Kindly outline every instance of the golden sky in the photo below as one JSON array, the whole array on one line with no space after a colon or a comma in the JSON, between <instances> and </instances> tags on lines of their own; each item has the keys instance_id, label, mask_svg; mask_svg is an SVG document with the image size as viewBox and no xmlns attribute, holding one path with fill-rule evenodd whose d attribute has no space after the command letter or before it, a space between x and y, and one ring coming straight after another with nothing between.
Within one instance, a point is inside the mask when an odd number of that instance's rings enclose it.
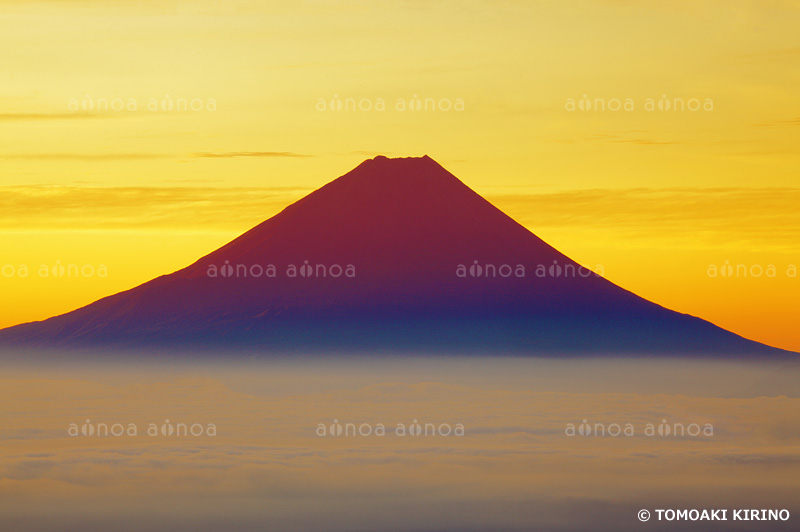
<instances>
[{"instance_id":1,"label":"golden sky","mask_svg":"<svg viewBox=\"0 0 800 532\"><path fill-rule=\"evenodd\" d=\"M790 268L798 265L800 174L800 36L800 2L788 1L403 2L89 1L9 1L0 8L0 326L49 317L186 265L374 154L401 156L427 154L558 249L589 266L602 265L608 279L664 306L703 317L752 339L800 350L800 281ZM107 276L42 277L40 266L106 266ZM727 261L748 275L710 277L709 266L723 267ZM773 264L776 275L754 276Z\"/></svg>"}]
</instances>

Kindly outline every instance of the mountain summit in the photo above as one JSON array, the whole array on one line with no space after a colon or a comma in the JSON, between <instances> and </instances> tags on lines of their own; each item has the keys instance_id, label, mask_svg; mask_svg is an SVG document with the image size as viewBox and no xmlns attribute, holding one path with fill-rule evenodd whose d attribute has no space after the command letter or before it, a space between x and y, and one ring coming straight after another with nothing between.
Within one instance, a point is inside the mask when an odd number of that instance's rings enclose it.
<instances>
[{"instance_id":1,"label":"mountain summit","mask_svg":"<svg viewBox=\"0 0 800 532\"><path fill-rule=\"evenodd\" d=\"M61 316L0 330L0 345L92 347L183 347L240 348L274 352L319 350L328 351L394 351L538 354L626 354L769 355L784 352L740 337L700 319L671 311L638 297L569 259L485 200L428 156L390 159L380 155L363 163L189 266Z\"/></svg>"}]
</instances>

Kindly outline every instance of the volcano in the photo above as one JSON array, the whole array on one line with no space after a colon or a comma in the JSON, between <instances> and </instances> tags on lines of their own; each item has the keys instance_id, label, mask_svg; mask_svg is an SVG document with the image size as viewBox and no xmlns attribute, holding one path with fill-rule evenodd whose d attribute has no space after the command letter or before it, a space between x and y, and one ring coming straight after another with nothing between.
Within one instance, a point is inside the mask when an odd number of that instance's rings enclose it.
<instances>
[{"instance_id":1,"label":"volcano","mask_svg":"<svg viewBox=\"0 0 800 532\"><path fill-rule=\"evenodd\" d=\"M0 345L72 348L206 347L256 350L263 353L304 352L378 352L549 354L676 354L722 356L771 356L785 352L743 338L703 320L666 309L621 288L565 256L489 203L428 156L390 159L379 155L317 190L247 232L185 268L48 320L19 325L0 331Z\"/></svg>"}]
</instances>

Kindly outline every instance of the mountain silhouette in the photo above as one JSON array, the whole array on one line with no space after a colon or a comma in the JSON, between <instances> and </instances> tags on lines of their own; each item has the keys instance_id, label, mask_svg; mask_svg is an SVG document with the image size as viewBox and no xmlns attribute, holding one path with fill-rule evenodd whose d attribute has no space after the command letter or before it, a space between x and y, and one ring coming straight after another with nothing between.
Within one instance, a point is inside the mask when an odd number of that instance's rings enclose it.
<instances>
[{"instance_id":1,"label":"mountain silhouette","mask_svg":"<svg viewBox=\"0 0 800 532\"><path fill-rule=\"evenodd\" d=\"M379 155L317 190L188 267L50 319L0 330L0 345L67 347L176 347L243 348L278 353L290 351L551 354L680 354L722 356L767 356L787 353L743 338L700 319L663 308L617 286L566 257L485 200L428 156L390 159Z\"/></svg>"}]
</instances>

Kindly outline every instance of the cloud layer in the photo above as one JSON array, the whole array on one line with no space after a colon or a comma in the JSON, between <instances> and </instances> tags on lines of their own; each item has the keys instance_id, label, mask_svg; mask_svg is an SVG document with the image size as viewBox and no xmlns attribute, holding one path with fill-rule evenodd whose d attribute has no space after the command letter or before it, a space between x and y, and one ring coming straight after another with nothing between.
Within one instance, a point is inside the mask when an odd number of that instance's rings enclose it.
<instances>
[{"instance_id":1,"label":"cloud layer","mask_svg":"<svg viewBox=\"0 0 800 532\"><path fill-rule=\"evenodd\" d=\"M605 392L533 391L512 383L523 376L546 383L547 373L572 368L575 384L599 377L590 367L494 359L489 372L471 373L487 362L429 363L424 375L444 381L428 381L410 376L426 368L418 361L399 373L391 363L343 364L331 373L324 363L314 370L304 361L239 366L163 368L138 366L96 367L59 374L53 369L34 379L13 371L2 380L0 396L5 408L0 416L0 514L5 523L25 523L24 530L101 530L108 522L143 511L159 519L138 524L138 530L177 529L216 530L223 515L236 530L277 529L310 530L430 530L475 530L479 529L638 530L634 512L643 507L795 507L800 465L795 454L800 434L785 429L800 425L800 399L783 396L730 398L664 393L654 395L626 392L627 377L605 380ZM464 424L464 436L395 434L396 425L417 424ZM67 435L71 423L78 427L133 423L139 427L138 436ZM645 434L646 425L713 424L713 435ZM357 426L385 424L386 436L320 435L318 427ZM183 423L216 424L216 436L164 435L162 425ZM716 366L727 378L765 372L764 368ZM634 426L633 436L598 435L598 426ZM680 370L712 376L714 370L686 363ZM568 425L592 427L592 435L568 435ZM651 374L658 368L639 364L627 369ZM153 422L159 434L147 435L144 429ZM706 387L694 383L695 394Z\"/></svg>"}]
</instances>

